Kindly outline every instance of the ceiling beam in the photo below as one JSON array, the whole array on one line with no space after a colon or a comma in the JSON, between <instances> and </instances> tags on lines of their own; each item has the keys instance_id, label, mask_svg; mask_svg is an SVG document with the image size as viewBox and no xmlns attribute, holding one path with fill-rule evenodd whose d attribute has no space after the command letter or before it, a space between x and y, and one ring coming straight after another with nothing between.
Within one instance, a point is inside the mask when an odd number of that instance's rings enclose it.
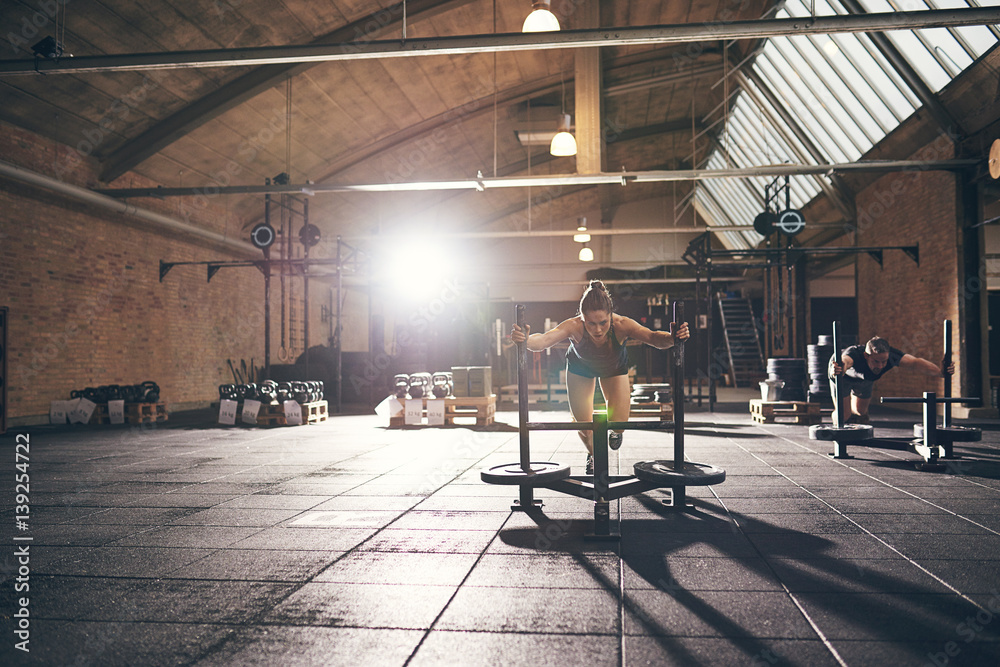
<instances>
[{"instance_id":1,"label":"ceiling beam","mask_svg":"<svg viewBox=\"0 0 1000 667\"><path fill-rule=\"evenodd\" d=\"M235 79L161 120L113 152L103 161L100 179L105 182L112 181L169 145L206 123L252 98L315 66L317 63L297 64L296 63L266 65ZM359 19L314 40L311 45L343 44L345 48L384 33L402 23L403 11L400 3ZM406 9L408 22L424 19L467 3L472 0L410 0ZM374 34L371 25L381 26Z\"/></svg>"},{"instance_id":2,"label":"ceiling beam","mask_svg":"<svg viewBox=\"0 0 1000 667\"><path fill-rule=\"evenodd\" d=\"M794 35L851 33L1000 24L1000 9L991 7L773 19L760 19L692 24L587 29L540 33L518 33L454 36L400 40L375 40L361 43L317 44L114 55L87 56L57 59L23 59L0 61L0 75L42 75L46 74L249 66L358 60L380 58L523 51L608 46L622 46L747 39Z\"/></svg>"}]
</instances>

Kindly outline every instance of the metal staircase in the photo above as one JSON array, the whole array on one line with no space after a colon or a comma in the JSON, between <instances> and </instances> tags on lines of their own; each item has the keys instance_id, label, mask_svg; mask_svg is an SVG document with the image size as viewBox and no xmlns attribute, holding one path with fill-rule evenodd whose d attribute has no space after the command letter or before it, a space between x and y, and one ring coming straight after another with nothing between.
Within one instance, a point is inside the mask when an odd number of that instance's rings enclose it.
<instances>
[{"instance_id":1,"label":"metal staircase","mask_svg":"<svg viewBox=\"0 0 1000 667\"><path fill-rule=\"evenodd\" d=\"M721 322L729 364L729 375L734 387L752 387L758 381L766 376L763 352L749 299L738 297L731 297L719 292L717 298Z\"/></svg>"}]
</instances>

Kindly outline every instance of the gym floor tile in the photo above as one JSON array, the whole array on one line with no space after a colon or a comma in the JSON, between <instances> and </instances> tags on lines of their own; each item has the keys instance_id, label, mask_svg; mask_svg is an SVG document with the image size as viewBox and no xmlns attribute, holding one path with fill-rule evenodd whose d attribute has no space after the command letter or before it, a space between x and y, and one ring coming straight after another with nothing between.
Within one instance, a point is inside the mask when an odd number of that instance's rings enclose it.
<instances>
[{"instance_id":1,"label":"gym floor tile","mask_svg":"<svg viewBox=\"0 0 1000 667\"><path fill-rule=\"evenodd\" d=\"M346 551L354 548L375 534L376 528L291 528L284 526L263 529L227 546L239 549L300 550L310 551L315 550Z\"/></svg>"},{"instance_id":2,"label":"gym floor tile","mask_svg":"<svg viewBox=\"0 0 1000 667\"><path fill-rule=\"evenodd\" d=\"M142 665L146 667L169 667L192 662L234 633L234 627L215 624L147 622L81 621L60 619L48 620L35 618L31 624L31 663L42 665Z\"/></svg>"},{"instance_id":3,"label":"gym floor tile","mask_svg":"<svg viewBox=\"0 0 1000 667\"><path fill-rule=\"evenodd\" d=\"M424 631L414 630L257 625L243 628L229 634L223 642L204 658L194 663L194 667L227 667L232 665L268 667L275 665L294 667L357 667L362 664L391 667L404 665L424 635Z\"/></svg>"},{"instance_id":4,"label":"gym floor tile","mask_svg":"<svg viewBox=\"0 0 1000 667\"><path fill-rule=\"evenodd\" d=\"M811 534L798 532L793 534L781 533L776 534L760 533L752 534L748 536L760 555L767 557L814 558L900 558L899 554L869 535L841 533L837 534Z\"/></svg>"},{"instance_id":5,"label":"gym floor tile","mask_svg":"<svg viewBox=\"0 0 1000 667\"><path fill-rule=\"evenodd\" d=\"M920 559L919 564L931 572L964 593L969 594L994 594L996 598L992 605L1000 608L1000 560L995 559L989 560L978 558L967 560L947 558L947 552L940 554L940 559L928 558Z\"/></svg>"},{"instance_id":6,"label":"gym floor tile","mask_svg":"<svg viewBox=\"0 0 1000 667\"><path fill-rule=\"evenodd\" d=\"M848 518L830 511L825 513L791 514L784 513L776 514L734 514L734 518L739 525L739 529L748 534L770 533L781 534L805 533L810 534L854 534L863 533L862 529Z\"/></svg>"},{"instance_id":7,"label":"gym floor tile","mask_svg":"<svg viewBox=\"0 0 1000 667\"><path fill-rule=\"evenodd\" d=\"M833 508L854 518L860 518L854 515L884 514L893 515L924 515L945 514L946 512L941 508L946 506L939 502L929 502L913 497L904 497L874 502L869 498L857 498L838 497L825 499Z\"/></svg>"},{"instance_id":8,"label":"gym floor tile","mask_svg":"<svg viewBox=\"0 0 1000 667\"><path fill-rule=\"evenodd\" d=\"M692 665L744 665L748 667L758 667L786 665L807 665L811 667L837 667L839 664L822 642L816 639L784 640L750 637L715 638L666 636L626 636L624 640L625 654L624 664L656 665L666 667L688 667ZM848 663L853 664L895 664L890 661L882 663Z\"/></svg>"},{"instance_id":9,"label":"gym floor tile","mask_svg":"<svg viewBox=\"0 0 1000 667\"><path fill-rule=\"evenodd\" d=\"M136 507L176 507L209 508L243 495L241 494L212 494L190 493L165 493L167 494L145 495L140 497L131 502L129 506Z\"/></svg>"},{"instance_id":10,"label":"gym floor tile","mask_svg":"<svg viewBox=\"0 0 1000 667\"><path fill-rule=\"evenodd\" d=\"M428 629L456 591L454 586L441 586L323 583L307 583L271 610L261 622L271 624L310 625L367 628Z\"/></svg>"},{"instance_id":11,"label":"gym floor tile","mask_svg":"<svg viewBox=\"0 0 1000 667\"><path fill-rule=\"evenodd\" d=\"M619 666L620 640L613 636L582 636L578 634L538 634L435 630L430 632L408 664L414 667L435 667L441 665L461 665L465 667L495 667L499 665L531 665L535 667L563 667L567 665L587 665L591 667L615 667Z\"/></svg>"},{"instance_id":12,"label":"gym floor tile","mask_svg":"<svg viewBox=\"0 0 1000 667\"><path fill-rule=\"evenodd\" d=\"M793 595L829 640L859 640L900 642L911 641L945 642L957 639L956 629L966 618L974 617L979 610L969 602L953 594L903 594L811 593L800 592ZM996 641L1000 636L1000 628L987 625L980 635L981 640Z\"/></svg>"},{"instance_id":13,"label":"gym floor tile","mask_svg":"<svg viewBox=\"0 0 1000 667\"><path fill-rule=\"evenodd\" d=\"M334 562L311 580L315 582L331 582L365 584L394 584L459 586L469 573L478 557L474 554L414 553L393 553L373 551L356 551L345 555Z\"/></svg>"},{"instance_id":14,"label":"gym floor tile","mask_svg":"<svg viewBox=\"0 0 1000 667\"><path fill-rule=\"evenodd\" d=\"M835 505L835 499L845 498L856 499L862 498L877 502L885 502L890 503L899 499L911 499L912 495L900 489L893 488L882 484L873 483L869 484L859 484L855 481L855 485L831 485L820 482L806 486L808 492L812 495Z\"/></svg>"},{"instance_id":15,"label":"gym floor tile","mask_svg":"<svg viewBox=\"0 0 1000 667\"><path fill-rule=\"evenodd\" d=\"M857 559L847 558L812 558L806 559L784 558L767 558L768 563L782 583L792 592L838 593L873 593L946 594L952 592L946 586L912 562L902 558Z\"/></svg>"},{"instance_id":16,"label":"gym floor tile","mask_svg":"<svg viewBox=\"0 0 1000 667\"><path fill-rule=\"evenodd\" d=\"M315 508L319 505L329 500L329 496L321 495L304 495L300 496L290 495L267 495L256 494L242 496L219 503L213 507L219 508L256 509L295 509L302 510Z\"/></svg>"},{"instance_id":17,"label":"gym floor tile","mask_svg":"<svg viewBox=\"0 0 1000 667\"><path fill-rule=\"evenodd\" d=\"M284 527L291 528L381 528L394 522L404 513L400 511L381 511L365 509L351 510L313 510L297 511L293 517L281 523Z\"/></svg>"},{"instance_id":18,"label":"gym floor tile","mask_svg":"<svg viewBox=\"0 0 1000 667\"><path fill-rule=\"evenodd\" d=\"M693 591L700 590L723 591L781 591L781 585L766 561L759 558L699 558L656 555L628 556L623 559L624 587L625 591L653 589L669 593L676 590Z\"/></svg>"},{"instance_id":19,"label":"gym floor tile","mask_svg":"<svg viewBox=\"0 0 1000 667\"><path fill-rule=\"evenodd\" d=\"M333 497L305 496L311 498L321 498L319 503L308 508L317 511L325 511L329 510L342 511L375 509L387 511L393 510L404 511L412 508L422 501L419 497L409 496L340 496ZM285 496L271 496L275 498L280 498ZM295 498L295 496L286 496L291 498Z\"/></svg>"},{"instance_id":20,"label":"gym floor tile","mask_svg":"<svg viewBox=\"0 0 1000 667\"><path fill-rule=\"evenodd\" d=\"M162 576L212 553L211 549L167 547L125 547L106 546L80 550L72 556L61 560L56 564L49 566L36 566L38 573L83 576L114 577L153 578Z\"/></svg>"},{"instance_id":21,"label":"gym floor tile","mask_svg":"<svg viewBox=\"0 0 1000 667\"><path fill-rule=\"evenodd\" d=\"M419 510L456 511L484 511L509 512L512 501L518 497L517 487L511 487L508 491L508 495L504 496L489 495L480 497L458 496L447 496L436 493L419 501Z\"/></svg>"},{"instance_id":22,"label":"gym floor tile","mask_svg":"<svg viewBox=\"0 0 1000 667\"><path fill-rule=\"evenodd\" d=\"M71 522L78 525L96 525L100 524L113 525L153 526L169 524L175 521L181 520L200 511L198 508L157 508L135 507L125 507L121 508L108 508L91 512L75 519Z\"/></svg>"},{"instance_id":23,"label":"gym floor tile","mask_svg":"<svg viewBox=\"0 0 1000 667\"><path fill-rule=\"evenodd\" d=\"M295 550L221 549L210 553L199 559L172 570L163 576L170 578L195 579L298 582L309 580L339 557L342 553L327 550L315 551Z\"/></svg>"},{"instance_id":24,"label":"gym floor tile","mask_svg":"<svg viewBox=\"0 0 1000 667\"><path fill-rule=\"evenodd\" d=\"M360 547L363 551L445 553L481 553L493 539L494 533L490 531L468 530L397 530L391 527L382 530L371 540Z\"/></svg>"},{"instance_id":25,"label":"gym floor tile","mask_svg":"<svg viewBox=\"0 0 1000 667\"><path fill-rule=\"evenodd\" d=\"M806 496L793 498L747 498L727 497L722 502L727 510L732 513L753 515L760 514L778 514L785 513L792 514L827 513L832 511L829 505L818 499Z\"/></svg>"},{"instance_id":26,"label":"gym floor tile","mask_svg":"<svg viewBox=\"0 0 1000 667\"><path fill-rule=\"evenodd\" d=\"M668 591L642 589L625 592L625 635L649 635L675 637L752 637L760 639L815 639L816 634L789 596L783 592L692 591L675 588Z\"/></svg>"},{"instance_id":27,"label":"gym floor tile","mask_svg":"<svg viewBox=\"0 0 1000 667\"><path fill-rule=\"evenodd\" d=\"M139 533L132 527L133 534L114 541L112 546L186 547L201 548L222 548L227 547L260 531L258 527L194 526L164 526L144 529Z\"/></svg>"},{"instance_id":28,"label":"gym floor tile","mask_svg":"<svg viewBox=\"0 0 1000 667\"><path fill-rule=\"evenodd\" d=\"M56 620L60 619L131 622L139 621L176 623L241 623L255 617L275 604L293 589L288 585L256 582L234 582L57 576L53 577L39 577L32 587L33 618Z\"/></svg>"},{"instance_id":29,"label":"gym floor tile","mask_svg":"<svg viewBox=\"0 0 1000 667\"><path fill-rule=\"evenodd\" d=\"M31 535L33 539L32 547L61 546L95 546L107 544L122 540L149 530L150 526L142 526L107 524L84 525L76 524L57 524L53 525L44 525L32 528Z\"/></svg>"},{"instance_id":30,"label":"gym floor tile","mask_svg":"<svg viewBox=\"0 0 1000 667\"><path fill-rule=\"evenodd\" d=\"M606 554L572 554L553 553L537 555L484 555L463 585L472 587L585 589L590 588L618 588L620 575L619 559L615 556Z\"/></svg>"},{"instance_id":31,"label":"gym floor tile","mask_svg":"<svg viewBox=\"0 0 1000 667\"><path fill-rule=\"evenodd\" d=\"M892 514L857 514L851 518L864 528L878 535L886 533L906 533L944 535L969 534L986 535L990 533L986 528L960 516L940 512L934 515L924 514L911 515L906 513Z\"/></svg>"},{"instance_id":32,"label":"gym floor tile","mask_svg":"<svg viewBox=\"0 0 1000 667\"><path fill-rule=\"evenodd\" d=\"M1000 644L972 639L969 643L970 636L956 634L950 640L924 641L888 641L832 640L831 645L848 665L890 665L902 667L980 667L1000 664Z\"/></svg>"},{"instance_id":33,"label":"gym floor tile","mask_svg":"<svg viewBox=\"0 0 1000 667\"><path fill-rule=\"evenodd\" d=\"M423 510L418 508L401 515L392 525L392 529L427 530L483 530L495 533L503 526L507 518L505 514L498 512L491 512Z\"/></svg>"},{"instance_id":34,"label":"gym floor tile","mask_svg":"<svg viewBox=\"0 0 1000 667\"><path fill-rule=\"evenodd\" d=\"M641 533L623 533L620 548L623 557L664 554L680 557L708 557L739 558L756 557L760 554L748 538L741 534L730 531L725 533L682 534L659 533L648 535ZM823 541L816 541L817 548Z\"/></svg>"},{"instance_id":35,"label":"gym floor tile","mask_svg":"<svg viewBox=\"0 0 1000 667\"><path fill-rule=\"evenodd\" d=\"M1000 560L1000 535L992 534L953 534L947 535L892 533L886 533L878 536L907 556L918 560L927 559L948 558L968 560Z\"/></svg>"},{"instance_id":36,"label":"gym floor tile","mask_svg":"<svg viewBox=\"0 0 1000 667\"><path fill-rule=\"evenodd\" d=\"M459 630L507 633L511 632L598 635L603 634L614 635L618 633L619 617L617 598L617 585L613 591L603 589L505 588L481 588L462 586L435 626L436 630Z\"/></svg>"}]
</instances>

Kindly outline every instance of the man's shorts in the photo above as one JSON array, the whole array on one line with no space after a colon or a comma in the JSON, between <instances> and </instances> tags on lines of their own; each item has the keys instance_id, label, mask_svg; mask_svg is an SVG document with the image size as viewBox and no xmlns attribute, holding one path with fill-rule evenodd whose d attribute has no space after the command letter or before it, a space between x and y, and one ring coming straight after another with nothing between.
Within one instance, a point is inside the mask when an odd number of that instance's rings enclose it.
<instances>
[{"instance_id":1,"label":"man's shorts","mask_svg":"<svg viewBox=\"0 0 1000 667\"><path fill-rule=\"evenodd\" d=\"M845 393L849 393L863 399L869 399L872 397L874 381L866 380L860 380L844 376L842 378L842 387ZM831 393L836 393L836 388L835 379L830 379Z\"/></svg>"}]
</instances>

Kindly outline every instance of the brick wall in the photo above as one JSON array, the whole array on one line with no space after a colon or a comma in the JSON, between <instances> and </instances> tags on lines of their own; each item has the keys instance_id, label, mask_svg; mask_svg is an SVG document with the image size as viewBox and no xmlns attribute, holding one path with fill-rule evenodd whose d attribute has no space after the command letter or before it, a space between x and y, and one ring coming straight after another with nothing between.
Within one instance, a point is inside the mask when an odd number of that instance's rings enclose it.
<instances>
[{"instance_id":1,"label":"brick wall","mask_svg":"<svg viewBox=\"0 0 1000 667\"><path fill-rule=\"evenodd\" d=\"M857 296L859 316L859 343L877 335L887 338L892 346L912 355L940 363L943 349L943 320L951 319L953 328L952 342L957 378L961 375L959 308L958 288L960 276L957 185L955 177L947 172L935 171L892 172L876 180L856 197L858 217L857 246L891 246L919 244L920 260L919 266L900 251L885 251L883 267L867 256L859 256L857 263ZM925 391L943 392L942 380L898 369L892 371L877 383L873 402L880 396L919 396ZM953 143L944 135L909 158L916 160L953 158ZM955 395L961 395L957 382L953 388Z\"/></svg>"},{"instance_id":2,"label":"brick wall","mask_svg":"<svg viewBox=\"0 0 1000 667\"><path fill-rule=\"evenodd\" d=\"M75 201L34 187L0 178L0 305L10 306L8 415L13 425L43 422L51 400L69 398L69 391L90 386L156 381L169 408L203 406L218 398L217 386L233 380L226 359L263 360L263 276L254 268L223 269L208 283L204 266L175 266L161 284L158 261L232 260L249 258L219 245L160 230L146 222ZM96 185L96 164L88 158L64 160L59 157L72 150L6 124L0 125L0 155L4 161L84 187ZM241 221L228 217L223 207L188 208L189 223L217 232L245 238ZM318 284L310 313L313 344L326 342L319 306L327 299ZM134 204L181 219L178 200L139 200ZM294 357L301 354L301 297L296 306ZM272 312L272 350L276 350L279 321L276 307ZM154 185L131 173L122 178L135 188ZM296 293L301 296L301 281L297 281ZM277 299L276 280L271 295Z\"/></svg>"}]
</instances>

